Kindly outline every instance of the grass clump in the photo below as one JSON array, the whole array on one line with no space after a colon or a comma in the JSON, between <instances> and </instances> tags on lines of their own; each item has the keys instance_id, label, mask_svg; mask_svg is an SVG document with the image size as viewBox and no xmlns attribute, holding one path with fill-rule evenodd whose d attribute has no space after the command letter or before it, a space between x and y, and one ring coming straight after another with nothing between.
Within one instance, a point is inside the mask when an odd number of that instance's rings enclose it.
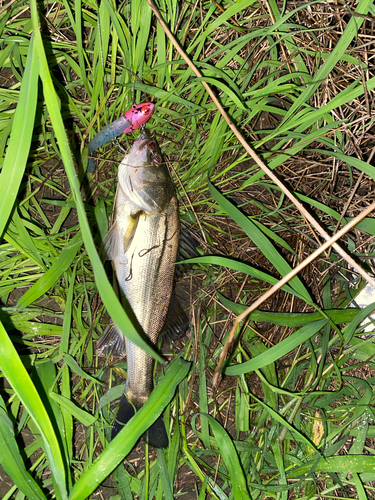
<instances>
[{"instance_id":1,"label":"grass clump","mask_svg":"<svg viewBox=\"0 0 375 500\"><path fill-rule=\"evenodd\" d=\"M375 83L372 34L373 1L361 0L352 4L317 2L307 4L247 1L197 4L159 1L155 7L191 61L187 63L145 0L116 2L64 1L49 5L15 1L0 10L1 155L0 330L0 425L2 498L94 499L99 494L108 498L253 498L374 498L374 392L373 303L361 310L354 300L366 282L358 276L373 272L374 217L367 216L343 235L338 246L326 251L238 322L233 320L325 242L323 230L333 235L371 205L375 175L372 102ZM115 402L122 392L127 365L96 357L95 342L112 318L130 338L160 361L162 357L143 342L118 301L96 250L108 229L115 196L117 166L124 153L116 144L99 150L95 174L87 174L87 143L95 134L133 104L150 100L157 106L148 126L155 134L171 170L179 195L182 226L198 240L202 250L176 288L191 317L191 338L161 348L168 365L156 370L157 389L129 425L123 441L108 443ZM161 412L172 437L167 451L154 451L136 442ZM232 122L227 122L206 89L208 83ZM251 157L234 128L242 133ZM125 148L133 140L123 137Z\"/></svg>"}]
</instances>

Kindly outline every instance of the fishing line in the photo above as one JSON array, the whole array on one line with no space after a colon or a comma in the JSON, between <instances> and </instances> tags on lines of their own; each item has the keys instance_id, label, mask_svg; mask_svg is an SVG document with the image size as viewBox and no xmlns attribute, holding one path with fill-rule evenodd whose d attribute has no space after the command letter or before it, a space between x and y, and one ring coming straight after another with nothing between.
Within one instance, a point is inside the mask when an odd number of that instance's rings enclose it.
<instances>
[{"instance_id":1,"label":"fishing line","mask_svg":"<svg viewBox=\"0 0 375 500\"><path fill-rule=\"evenodd\" d=\"M158 245L156 245L148 249L144 249L140 251L139 250L138 256L141 258L148 254L150 252L154 249L161 247L159 243Z\"/></svg>"}]
</instances>

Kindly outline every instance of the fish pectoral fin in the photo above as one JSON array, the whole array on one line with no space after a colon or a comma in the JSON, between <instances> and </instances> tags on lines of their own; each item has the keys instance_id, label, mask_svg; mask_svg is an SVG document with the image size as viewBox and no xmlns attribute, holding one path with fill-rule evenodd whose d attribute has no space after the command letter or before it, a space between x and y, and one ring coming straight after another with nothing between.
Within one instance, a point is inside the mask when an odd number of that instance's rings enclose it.
<instances>
[{"instance_id":1,"label":"fish pectoral fin","mask_svg":"<svg viewBox=\"0 0 375 500\"><path fill-rule=\"evenodd\" d=\"M100 338L97 343L97 350L99 355L107 355L111 354L115 356L125 356L125 348L124 337L121 331L117 326L118 325L113 324L108 326Z\"/></svg>"},{"instance_id":2,"label":"fish pectoral fin","mask_svg":"<svg viewBox=\"0 0 375 500\"><path fill-rule=\"evenodd\" d=\"M140 215L142 214L142 210L138 210L138 211L131 214L130 215L129 219L129 223L124 236L123 242L124 248L124 252L126 252L130 246L135 234L138 224Z\"/></svg>"},{"instance_id":3,"label":"fish pectoral fin","mask_svg":"<svg viewBox=\"0 0 375 500\"><path fill-rule=\"evenodd\" d=\"M118 238L119 234L118 225L116 221L107 233L103 239L99 254L102 260L102 261L109 260L113 260L118 252L117 246L118 244Z\"/></svg>"}]
</instances>

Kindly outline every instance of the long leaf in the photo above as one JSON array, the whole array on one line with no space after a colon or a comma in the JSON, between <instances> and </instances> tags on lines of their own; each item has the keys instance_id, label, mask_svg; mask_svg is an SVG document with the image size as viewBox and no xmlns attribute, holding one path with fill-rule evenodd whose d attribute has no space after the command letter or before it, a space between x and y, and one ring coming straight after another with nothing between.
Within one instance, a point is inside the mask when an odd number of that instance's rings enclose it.
<instances>
[{"instance_id":1,"label":"long leaf","mask_svg":"<svg viewBox=\"0 0 375 500\"><path fill-rule=\"evenodd\" d=\"M31 144L37 101L38 71L37 56L35 42L35 32L31 37L27 58L25 72L20 91L19 99L13 120L12 129L8 147L0 177L0 235L2 235L12 211L19 189L25 169Z\"/></svg>"},{"instance_id":2,"label":"long leaf","mask_svg":"<svg viewBox=\"0 0 375 500\"><path fill-rule=\"evenodd\" d=\"M346 474L350 471L352 473L373 473L375 469L375 456L349 455L330 457L326 459L321 459L316 466L316 470L320 472L328 472L342 473ZM301 475L306 474L313 465L313 462L308 462L307 464L300 467L295 468L292 472L288 474L288 478L298 477Z\"/></svg>"},{"instance_id":3,"label":"long leaf","mask_svg":"<svg viewBox=\"0 0 375 500\"><path fill-rule=\"evenodd\" d=\"M240 375L263 367L275 361L288 353L299 345L303 343L314 335L327 324L328 320L326 319L315 321L297 331L277 345L272 347L262 354L257 356L253 359L238 365L233 365L226 368L224 372L228 375Z\"/></svg>"},{"instance_id":4,"label":"long leaf","mask_svg":"<svg viewBox=\"0 0 375 500\"><path fill-rule=\"evenodd\" d=\"M297 327L304 326L324 317L319 311L310 313L283 313L255 310L249 316L250 319L255 322L268 322L277 325L292 327ZM358 314L361 310L357 308L349 308L345 309L329 309L323 311L335 324L343 324L351 322ZM238 315L245 311L249 307L238 303L231 301L219 293L217 293L218 296L223 305L233 312Z\"/></svg>"},{"instance_id":5,"label":"long leaf","mask_svg":"<svg viewBox=\"0 0 375 500\"><path fill-rule=\"evenodd\" d=\"M17 304L20 311L36 301L38 299L52 287L66 270L70 267L82 243L82 238L79 232L73 239L68 242L66 246L61 252L59 256L54 263L34 285L20 298Z\"/></svg>"},{"instance_id":6,"label":"long leaf","mask_svg":"<svg viewBox=\"0 0 375 500\"><path fill-rule=\"evenodd\" d=\"M212 265L223 266L230 269L235 270L264 281L274 286L278 281L277 279L264 272L253 267L248 264L226 257L219 256L213 255L206 255L204 256L196 257L189 259L185 260L184 263L189 264L205 264ZM282 289L287 292L302 298L295 290L288 285L285 285Z\"/></svg>"},{"instance_id":7,"label":"long leaf","mask_svg":"<svg viewBox=\"0 0 375 500\"><path fill-rule=\"evenodd\" d=\"M201 414L201 416L208 419L214 433L216 440L219 445L220 451L230 476L232 485L231 489L235 499L242 500L249 500L249 494L245 477L238 455L231 438L227 432L214 418L209 415Z\"/></svg>"},{"instance_id":8,"label":"long leaf","mask_svg":"<svg viewBox=\"0 0 375 500\"><path fill-rule=\"evenodd\" d=\"M258 247L276 268L280 274L285 275L292 270L289 265L274 247L267 237L261 232L255 224L239 210L216 189L210 181L208 181L209 188L212 195L217 202L230 217L245 231L248 236ZM298 277L294 277L289 283L299 295L303 297L306 302L311 303L312 301L308 292Z\"/></svg>"}]
</instances>

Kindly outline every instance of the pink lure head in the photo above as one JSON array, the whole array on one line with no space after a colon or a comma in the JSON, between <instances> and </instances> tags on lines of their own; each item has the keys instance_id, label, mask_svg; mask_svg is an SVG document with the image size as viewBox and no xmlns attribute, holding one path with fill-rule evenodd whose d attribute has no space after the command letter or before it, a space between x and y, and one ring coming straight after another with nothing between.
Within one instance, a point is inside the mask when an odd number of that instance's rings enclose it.
<instances>
[{"instance_id":1,"label":"pink lure head","mask_svg":"<svg viewBox=\"0 0 375 500\"><path fill-rule=\"evenodd\" d=\"M139 128L147 122L152 115L154 108L154 103L143 103L141 104L133 105L131 109L128 110L125 114L126 119L129 121L129 125L124 129L123 133L128 133L133 131Z\"/></svg>"}]
</instances>

